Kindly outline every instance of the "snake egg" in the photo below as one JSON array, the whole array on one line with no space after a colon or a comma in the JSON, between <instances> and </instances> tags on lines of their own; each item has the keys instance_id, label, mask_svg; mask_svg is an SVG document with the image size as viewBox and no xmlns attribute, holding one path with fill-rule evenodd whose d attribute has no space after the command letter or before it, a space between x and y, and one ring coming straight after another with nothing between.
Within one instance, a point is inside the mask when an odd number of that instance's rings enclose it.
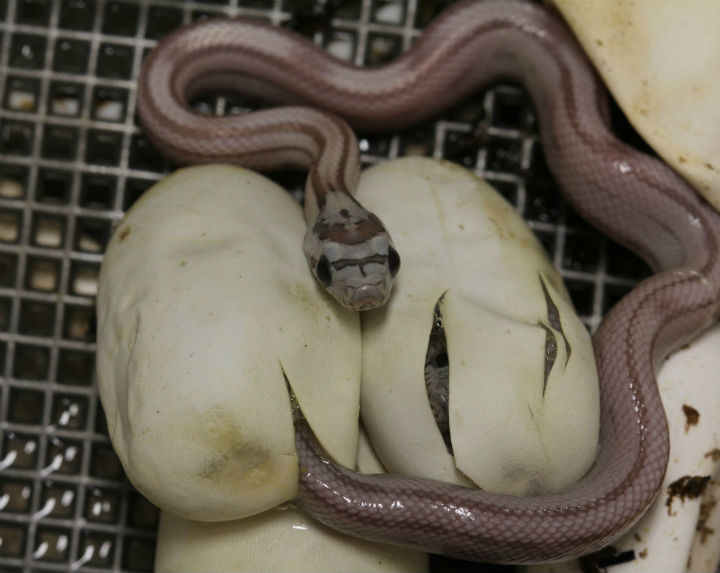
<instances>
[{"instance_id":1,"label":"snake egg","mask_svg":"<svg viewBox=\"0 0 720 573\"><path fill-rule=\"evenodd\" d=\"M360 379L360 334L357 314L341 308L315 284L299 246L306 228L300 208L279 186L250 171L232 167L201 167L182 170L161 181L132 208L113 235L101 272L98 303L99 323L98 358L99 385L112 442L130 480L154 504L184 518L211 521L237 519L291 500L297 493L297 465L292 418L286 379L318 437L337 460L352 467L356 458L358 398Z\"/></svg>"},{"instance_id":2,"label":"snake egg","mask_svg":"<svg viewBox=\"0 0 720 573\"><path fill-rule=\"evenodd\" d=\"M490 491L523 495L560 491L578 480L594 462L597 443L599 412L597 379L589 334L575 314L560 277L528 227L501 196L472 173L450 163L418 158L407 158L375 166L363 174L357 195L388 224L405 265L387 307L363 314L363 354L362 417L380 457L391 471L477 486ZM434 419L424 383L426 355L436 304L440 309L446 338L449 373L449 419L453 456L449 452Z\"/></svg>"}]
</instances>

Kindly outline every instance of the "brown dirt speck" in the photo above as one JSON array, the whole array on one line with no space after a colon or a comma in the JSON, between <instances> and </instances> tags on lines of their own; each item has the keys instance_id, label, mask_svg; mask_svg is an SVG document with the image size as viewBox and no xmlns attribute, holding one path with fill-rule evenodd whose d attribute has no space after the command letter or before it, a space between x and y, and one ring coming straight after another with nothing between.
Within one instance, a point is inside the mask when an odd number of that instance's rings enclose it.
<instances>
[{"instance_id":1,"label":"brown dirt speck","mask_svg":"<svg viewBox=\"0 0 720 573\"><path fill-rule=\"evenodd\" d=\"M666 501L666 505L668 508L668 514L672 516L672 503L678 497L682 503L687 499L694 499L699 497L704 493L711 476L683 476L668 485L667 491L668 495Z\"/></svg>"},{"instance_id":2,"label":"brown dirt speck","mask_svg":"<svg viewBox=\"0 0 720 573\"><path fill-rule=\"evenodd\" d=\"M682 409L684 414L686 418L685 430L686 434L692 426L697 426L700 417L700 413L693 407L683 403Z\"/></svg>"},{"instance_id":3,"label":"brown dirt speck","mask_svg":"<svg viewBox=\"0 0 720 573\"><path fill-rule=\"evenodd\" d=\"M714 448L714 449L707 452L704 456L705 458L709 458L713 461L717 461L720 460L720 449L716 448Z\"/></svg>"},{"instance_id":4,"label":"brown dirt speck","mask_svg":"<svg viewBox=\"0 0 720 573\"><path fill-rule=\"evenodd\" d=\"M118 233L119 241L119 242L123 242L130 234L132 230L130 226L128 226L119 230L119 235Z\"/></svg>"},{"instance_id":5,"label":"brown dirt speck","mask_svg":"<svg viewBox=\"0 0 720 573\"><path fill-rule=\"evenodd\" d=\"M707 523L711 516L711 515L717 504L716 499L709 499L701 504L700 511L696 528L696 531L700 533L700 543L704 544L709 537L715 534L714 528L708 527Z\"/></svg>"},{"instance_id":6,"label":"brown dirt speck","mask_svg":"<svg viewBox=\"0 0 720 573\"><path fill-rule=\"evenodd\" d=\"M607 571L607 568L614 565L631 562L635 560L635 552L632 550L620 552L614 546L608 546L594 553L579 558L580 566L583 573L599 573L602 571Z\"/></svg>"}]
</instances>

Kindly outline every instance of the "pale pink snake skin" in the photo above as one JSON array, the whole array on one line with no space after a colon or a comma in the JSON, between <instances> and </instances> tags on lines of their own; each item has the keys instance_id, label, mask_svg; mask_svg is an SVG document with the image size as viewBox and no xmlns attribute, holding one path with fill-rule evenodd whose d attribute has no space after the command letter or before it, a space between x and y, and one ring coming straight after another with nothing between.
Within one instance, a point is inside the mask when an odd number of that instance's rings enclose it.
<instances>
[{"instance_id":1,"label":"pale pink snake skin","mask_svg":"<svg viewBox=\"0 0 720 573\"><path fill-rule=\"evenodd\" d=\"M499 495L426 480L395 475L365 476L339 467L319 453L305 425L298 424L297 448L302 469L301 500L311 514L332 527L355 535L467 559L515 563L563 559L597 550L621 535L641 516L658 492L668 460L668 429L654 374L667 354L712 323L720 311L720 217L681 179L663 163L619 142L609 130L605 90L566 26L542 7L508 0L459 2L439 17L410 51L388 66L365 70L339 62L304 40L270 26L243 21L209 21L173 35L159 47L164 59L179 65L195 86L243 89L243 76L277 94L291 93L300 101L332 111L365 130L398 128L428 118L486 83L509 78L525 84L538 112L545 155L556 180L575 208L590 222L643 257L657 271L613 308L593 338L601 386L601 433L598 460L589 474L569 492L548 496L520 498ZM280 108L242 117L197 119L182 102L187 95L174 92L154 74L153 62L161 58L153 55L144 70L138 98L143 122L152 139L171 157L185 161L237 162L261 169L275 166L268 153L238 154L238 146L247 145L245 126L264 131L264 146L290 148L291 159L298 160L296 126L306 121L328 124L327 149L320 149L310 189L326 180L343 180L351 189L358 167L354 136L337 121L305 108Z\"/></svg>"}]
</instances>

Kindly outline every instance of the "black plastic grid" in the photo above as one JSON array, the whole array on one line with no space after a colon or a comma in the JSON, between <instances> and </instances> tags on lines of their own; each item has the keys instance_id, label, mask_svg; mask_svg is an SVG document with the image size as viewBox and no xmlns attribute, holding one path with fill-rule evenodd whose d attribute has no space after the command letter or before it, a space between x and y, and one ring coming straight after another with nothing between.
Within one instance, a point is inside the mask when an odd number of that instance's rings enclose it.
<instances>
[{"instance_id":1,"label":"black plastic grid","mask_svg":"<svg viewBox=\"0 0 720 573\"><path fill-rule=\"evenodd\" d=\"M310 0L109 1L105 0L0 0L0 373L0 569L4 571L60 570L101 571L151 571L158 512L130 486L110 445L94 382L95 319L93 306L99 267L113 225L143 192L172 168L147 142L135 118L135 79L144 54L167 32L184 23L202 18L242 14L294 27L338 56L357 63L376 64L388 61L410 46L421 30L448 2L440 0L327 0L325 12ZM561 271L581 317L591 330L596 327L603 312L649 272L640 261L584 224L562 200L546 168L538 142L535 117L525 94L515 86L501 85L477 94L437 120L395 135L359 135L366 165L409 153L447 158L476 170L516 205ZM198 100L194 106L201 113L237 113L255 104L223 96ZM291 191L300 194L304 174L281 174L272 176ZM450 570L457 565L442 559L434 561L435 570Z\"/></svg>"}]
</instances>

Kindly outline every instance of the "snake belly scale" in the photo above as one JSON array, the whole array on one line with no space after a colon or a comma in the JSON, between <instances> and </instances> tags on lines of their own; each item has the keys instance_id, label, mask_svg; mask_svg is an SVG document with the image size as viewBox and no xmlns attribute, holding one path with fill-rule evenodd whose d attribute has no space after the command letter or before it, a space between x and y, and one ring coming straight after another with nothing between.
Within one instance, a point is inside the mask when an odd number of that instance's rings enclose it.
<instances>
[{"instance_id":1,"label":"snake belly scale","mask_svg":"<svg viewBox=\"0 0 720 573\"><path fill-rule=\"evenodd\" d=\"M330 237L341 246L376 242L375 250L360 251L359 259L366 257L391 280L399 264L379 220L357 212L355 237L349 240L340 224L341 211L357 203L350 197L360 164L353 134L334 114L365 130L401 128L433 116L485 84L504 79L522 82L530 94L537 110L545 155L554 177L572 206L594 225L644 258L656 272L612 308L593 338L601 388L601 431L597 461L587 476L567 492L539 497L510 497L417 478L396 475L364 476L338 466L324 455L303 422L297 422L297 449L301 465L301 501L310 513L333 528L366 538L398 543L466 559L518 563L558 560L596 551L626 531L651 504L663 479L669 451L667 425L654 374L666 355L716 320L720 310L720 216L665 164L618 141L609 129L607 97L601 82L563 21L541 6L514 0L469 0L455 4L432 23L412 49L388 65L368 70L339 62L309 42L272 26L240 20L217 20L191 26L171 35L151 54L144 67L137 99L143 123L153 141L171 158L184 163L232 162L263 170L288 165L309 167L308 235ZM262 94L277 103L310 104L316 109L293 105L231 118L200 118L187 110L187 98L206 88ZM329 218L317 221L324 208ZM336 261L348 256L333 252Z\"/></svg>"}]
</instances>

